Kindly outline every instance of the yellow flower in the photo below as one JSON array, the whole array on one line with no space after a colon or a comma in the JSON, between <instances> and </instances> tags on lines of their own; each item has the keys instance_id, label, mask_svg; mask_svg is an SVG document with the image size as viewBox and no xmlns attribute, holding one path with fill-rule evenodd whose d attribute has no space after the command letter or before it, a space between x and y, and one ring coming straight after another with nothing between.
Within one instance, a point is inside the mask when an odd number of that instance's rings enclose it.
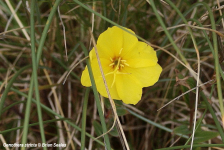
<instances>
[{"instance_id":1,"label":"yellow flower","mask_svg":"<svg viewBox=\"0 0 224 150\"><path fill-rule=\"evenodd\" d=\"M102 67L111 96L113 99L120 100L127 104L135 104L141 100L142 92L142 88L154 85L158 80L162 69L157 62L158 60L155 52L152 47L143 42L138 41L138 39L133 35L115 26L108 29L99 36L96 47L98 51ZM94 48L89 52L90 62L93 71L94 79L96 83L97 89L100 94L105 97L108 97L106 90L100 70L96 56ZM81 81L82 85L87 87L91 86L91 83L87 66L82 74ZM128 29L128 30L134 34L134 32Z\"/></svg>"}]
</instances>

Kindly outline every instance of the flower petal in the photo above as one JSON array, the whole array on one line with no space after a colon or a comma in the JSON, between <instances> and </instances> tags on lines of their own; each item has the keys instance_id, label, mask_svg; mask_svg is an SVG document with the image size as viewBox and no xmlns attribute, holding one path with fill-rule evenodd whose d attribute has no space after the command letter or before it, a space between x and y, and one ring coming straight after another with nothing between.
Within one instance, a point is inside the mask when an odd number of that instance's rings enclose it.
<instances>
[{"instance_id":1,"label":"flower petal","mask_svg":"<svg viewBox=\"0 0 224 150\"><path fill-rule=\"evenodd\" d=\"M114 79L113 74L109 74L111 75L107 75L106 78L105 76L106 80L110 94L113 100L114 99L118 100L122 99L118 96L117 90L115 85L112 86L113 80ZM103 96L108 98L108 96L105 85L103 81L103 78L99 78L101 79L96 80L97 89L99 93Z\"/></svg>"},{"instance_id":2,"label":"flower petal","mask_svg":"<svg viewBox=\"0 0 224 150\"><path fill-rule=\"evenodd\" d=\"M121 29L119 29L123 31L123 45L122 49L123 48L120 56L122 57L123 56L131 52L136 45L137 43L138 45L138 40L136 36L135 37L135 34L132 30L125 28L127 30L132 33L128 33L128 32ZM133 33L134 35L132 35Z\"/></svg>"},{"instance_id":3,"label":"flower petal","mask_svg":"<svg viewBox=\"0 0 224 150\"><path fill-rule=\"evenodd\" d=\"M114 99L120 100L120 98L117 93L116 87L115 86L111 86L113 82L113 74L105 75L107 74L113 71L113 70L108 64L110 61L106 59L102 58L100 59L102 67L106 80L110 93L111 97ZM107 97L108 97L102 76L100 70L97 59L95 59L91 61L91 65L93 72L94 78L97 88L97 90L102 96ZM91 83L88 70L87 67L86 67L82 74L81 81L82 85L87 87L91 86Z\"/></svg>"},{"instance_id":4,"label":"flower petal","mask_svg":"<svg viewBox=\"0 0 224 150\"><path fill-rule=\"evenodd\" d=\"M152 66L156 65L156 64L158 60L155 52L152 47L143 42L137 42L139 43L135 45L135 48L124 56L123 59L127 60L127 62L130 66L131 67L136 68L141 67L145 67Z\"/></svg>"},{"instance_id":5,"label":"flower petal","mask_svg":"<svg viewBox=\"0 0 224 150\"><path fill-rule=\"evenodd\" d=\"M117 55L121 49L123 45L123 33L122 29L119 28L115 26L111 28L109 28L104 32L101 34L100 35L97 41L97 48L99 53L99 57L102 58L108 58L106 59L112 58L116 56L118 56Z\"/></svg>"},{"instance_id":6,"label":"flower petal","mask_svg":"<svg viewBox=\"0 0 224 150\"><path fill-rule=\"evenodd\" d=\"M95 82L98 78L102 78L101 75L97 59L93 59L95 60L90 60L91 65L94 77ZM81 79L81 83L82 85L87 87L91 86L91 80L90 82L89 72L87 66L86 66L84 71L82 73ZM106 59L102 58L103 59L100 59L103 70L105 74L109 72L111 68L109 66L110 61Z\"/></svg>"},{"instance_id":7,"label":"flower petal","mask_svg":"<svg viewBox=\"0 0 224 150\"><path fill-rule=\"evenodd\" d=\"M87 65L82 73L81 78L81 83L83 86L90 87L91 85L91 83L88 70Z\"/></svg>"},{"instance_id":8,"label":"flower petal","mask_svg":"<svg viewBox=\"0 0 224 150\"><path fill-rule=\"evenodd\" d=\"M142 92L142 87L140 83L139 83L137 79L132 76L125 74L118 74L116 78L116 86L118 94L122 101L127 104L135 104L139 101L141 100Z\"/></svg>"},{"instance_id":9,"label":"flower petal","mask_svg":"<svg viewBox=\"0 0 224 150\"><path fill-rule=\"evenodd\" d=\"M141 68L137 68L125 67L124 69L126 73L130 73L133 76L138 79L138 80L144 88L145 87L151 86L153 85L157 82L162 71L161 65L157 64L154 66L147 67Z\"/></svg>"},{"instance_id":10,"label":"flower petal","mask_svg":"<svg viewBox=\"0 0 224 150\"><path fill-rule=\"evenodd\" d=\"M106 58L108 59L118 57L130 52L135 46L138 42L138 41L137 37L127 32L116 26L111 27L113 28L109 28L99 36L97 43L97 48L99 55L100 58ZM93 59L96 58L96 57L95 53L92 53L92 57ZM135 34L132 30L125 28L129 31L134 34ZM94 49L93 47L92 52Z\"/></svg>"}]
</instances>

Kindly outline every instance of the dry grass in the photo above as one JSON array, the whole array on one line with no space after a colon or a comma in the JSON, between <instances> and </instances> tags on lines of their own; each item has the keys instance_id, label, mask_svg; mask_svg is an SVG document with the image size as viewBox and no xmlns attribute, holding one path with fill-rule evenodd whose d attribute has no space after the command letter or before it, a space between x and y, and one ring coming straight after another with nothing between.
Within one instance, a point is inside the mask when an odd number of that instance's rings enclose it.
<instances>
[{"instance_id":1,"label":"dry grass","mask_svg":"<svg viewBox=\"0 0 224 150\"><path fill-rule=\"evenodd\" d=\"M163 69L159 82L152 86L143 89L142 99L136 106L126 105L116 100L116 105L119 109L118 114L130 148L134 150L146 150L157 149L172 146L183 146L189 137L185 138L177 135L176 127L186 127L186 131L182 130L185 136L190 136L193 127L196 90L191 91L183 96L179 97L182 93L196 87L198 81L199 87L197 120L202 119L200 128L207 137L206 131L219 132L218 136L208 137L205 141L194 144L222 144L223 142L215 120L203 99L207 99L215 112L218 121L222 125L222 117L217 87L214 57L203 31L208 35L214 32L219 36L219 55L220 65L223 69L223 25L219 10L223 11L224 2L220 0L220 8L215 7L219 1L208 0L204 1L213 11L217 30L211 29L211 22L206 8L202 6L195 7L189 14L185 15L186 20L192 18L202 23L203 27L190 20L187 26L183 21L177 22L181 18L177 13L166 1L155 1L158 12L174 41L187 63L183 60L168 39L150 4L143 0L136 1L132 0L112 0L110 1L81 1L86 5L114 22L131 29L138 35L150 43L157 52L159 63ZM37 73L39 86L40 102L64 118L60 121L54 119L61 118L42 108L43 121L54 120L49 123L44 123L44 133L47 143L67 143L67 149L81 149L81 133L76 127L82 128L82 117L85 89L80 82L81 73L86 65L86 61L81 61L85 56L80 45L81 41L89 50L93 47L91 43L91 36L88 29L92 27L94 36L97 40L98 35L113 25L95 15L78 5L74 0L60 2L60 10L56 12L50 25L42 51L41 59ZM18 18L14 17L10 19L12 14L6 2L0 1L0 89L1 98L13 76L22 68L32 63L30 40L30 3L22 2L17 11ZM6 93L7 95L0 120L0 149L4 149L2 143L21 143L23 128L18 131L14 128L22 126L27 113L25 110L32 72L31 66L20 74L13 82L12 89ZM36 47L37 49L49 14L54 3L50 1L38 1L35 12L35 28ZM99 123L99 116L93 94L91 89L89 96L86 114L86 132L95 137L99 136L102 130ZM38 124L28 128L27 143L43 143ZM108 100L104 98L105 102L104 114L108 130L113 125L114 115ZM182 14L192 8L192 4L198 1L172 1ZM110 142L113 149L123 149L115 128L109 135ZM85 149L105 149L98 143L86 135ZM36 104L32 102L29 120L29 124L38 122L38 113ZM200 70L201 74L197 80L198 57L194 47L197 46L200 57ZM80 62L71 73L64 84L62 84L69 70L79 62ZM14 12L20 1L11 1L12 8ZM158 111L157 110L178 96L175 101ZM187 27L191 28L195 40L194 44ZM194 137L200 137L202 131ZM201 84L213 80L205 85ZM221 75L221 82L223 85L223 79ZM132 114L129 109L137 115ZM146 117L147 121L141 119Z\"/></svg>"}]
</instances>

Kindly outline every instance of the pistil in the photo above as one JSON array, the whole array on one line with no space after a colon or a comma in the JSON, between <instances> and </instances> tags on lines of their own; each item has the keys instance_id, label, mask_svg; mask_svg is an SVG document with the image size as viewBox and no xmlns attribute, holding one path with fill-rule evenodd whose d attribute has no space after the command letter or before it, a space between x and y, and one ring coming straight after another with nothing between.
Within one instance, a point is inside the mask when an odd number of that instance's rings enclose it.
<instances>
[{"instance_id":1,"label":"pistil","mask_svg":"<svg viewBox=\"0 0 224 150\"><path fill-rule=\"evenodd\" d=\"M114 69L114 71L108 73L104 76L110 75L108 74L113 74L113 81L111 86L112 88L114 84L116 79L116 75L119 74L127 74L125 73L120 72L122 68L126 67L124 66L129 66L129 65L126 60L122 60L122 59L123 58L119 57L115 59L110 58L110 59L112 63L108 65L110 66L108 67L113 67ZM123 49L119 50L122 51L122 50Z\"/></svg>"}]
</instances>

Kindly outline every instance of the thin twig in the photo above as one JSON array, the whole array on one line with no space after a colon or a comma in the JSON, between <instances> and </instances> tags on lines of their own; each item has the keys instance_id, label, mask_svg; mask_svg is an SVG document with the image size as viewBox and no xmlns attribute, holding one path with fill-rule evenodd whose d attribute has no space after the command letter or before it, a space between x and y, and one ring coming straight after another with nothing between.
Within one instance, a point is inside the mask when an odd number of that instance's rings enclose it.
<instances>
[{"instance_id":1,"label":"thin twig","mask_svg":"<svg viewBox=\"0 0 224 150\"><path fill-rule=\"evenodd\" d=\"M189 27L197 29L210 31L214 32L218 35L222 37L224 37L224 35L220 32L219 31L208 28L191 25L185 24L179 24L181 25L171 26L173 27L168 27L167 30L169 30L180 27ZM164 30L163 29L159 29L156 31L160 32Z\"/></svg>"},{"instance_id":2,"label":"thin twig","mask_svg":"<svg viewBox=\"0 0 224 150\"><path fill-rule=\"evenodd\" d=\"M181 97L190 92L194 90L199 87L203 86L213 81L213 80L214 79L210 80L202 84L198 85L198 87L195 87L183 93L172 100L166 104L162 107L157 110L158 111L162 109L168 105Z\"/></svg>"},{"instance_id":3,"label":"thin twig","mask_svg":"<svg viewBox=\"0 0 224 150\"><path fill-rule=\"evenodd\" d=\"M60 11L60 7L58 5L58 12L60 20L62 25L63 31L64 42L65 50L66 57L66 61L68 61L67 50L67 46L66 42L67 44L66 40L65 27L61 17Z\"/></svg>"},{"instance_id":4,"label":"thin twig","mask_svg":"<svg viewBox=\"0 0 224 150\"><path fill-rule=\"evenodd\" d=\"M124 141L125 145L127 149L128 150L130 150L129 146L126 139L123 129L120 122L116 111L116 107L112 98L110 94L109 90L105 77L105 75L104 75L102 67L99 56L97 49L95 40L91 31L91 29L89 29L90 33L94 46L95 51L99 66L102 77L105 85L106 91L108 95L108 97L110 101L113 111L115 117L118 124L118 126L121 132L122 137Z\"/></svg>"}]
</instances>

